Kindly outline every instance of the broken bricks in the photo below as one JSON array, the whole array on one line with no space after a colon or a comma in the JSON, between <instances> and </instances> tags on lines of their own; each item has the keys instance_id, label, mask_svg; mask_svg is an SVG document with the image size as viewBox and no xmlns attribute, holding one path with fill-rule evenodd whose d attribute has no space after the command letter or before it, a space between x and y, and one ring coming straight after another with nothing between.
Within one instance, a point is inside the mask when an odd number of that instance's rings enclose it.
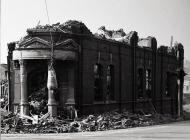
<instances>
[{"instance_id":1,"label":"broken bricks","mask_svg":"<svg viewBox=\"0 0 190 140\"><path fill-rule=\"evenodd\" d=\"M158 114L147 114L149 115L134 114L127 112L119 113L115 111L111 112L109 112L98 115L90 115L85 117L79 118L76 120L56 118L50 118L49 113L46 114L41 117L37 116L21 116L18 114L9 113L5 115L3 120L1 120L1 133L59 133L74 132L95 131L114 130L112 129L128 128L142 126L146 126L163 123L170 122L172 121L171 116L166 116Z\"/></svg>"}]
</instances>

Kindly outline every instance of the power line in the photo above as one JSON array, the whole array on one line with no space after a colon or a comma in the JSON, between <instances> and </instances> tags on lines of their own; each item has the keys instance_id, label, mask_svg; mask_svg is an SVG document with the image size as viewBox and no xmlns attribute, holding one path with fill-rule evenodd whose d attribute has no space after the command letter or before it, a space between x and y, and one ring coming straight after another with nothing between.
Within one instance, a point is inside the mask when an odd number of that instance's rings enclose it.
<instances>
[{"instance_id":1,"label":"power line","mask_svg":"<svg viewBox=\"0 0 190 140\"><path fill-rule=\"evenodd\" d=\"M50 62L51 60L50 65L50 70L52 68L53 64L54 50L53 45L53 41L51 29L48 31L50 31L51 45L51 57ZM49 25L51 25L50 22L49 13L48 12L47 1L45 0L45 4L47 17L48 19ZM52 29L53 29L53 28L52 27Z\"/></svg>"}]
</instances>

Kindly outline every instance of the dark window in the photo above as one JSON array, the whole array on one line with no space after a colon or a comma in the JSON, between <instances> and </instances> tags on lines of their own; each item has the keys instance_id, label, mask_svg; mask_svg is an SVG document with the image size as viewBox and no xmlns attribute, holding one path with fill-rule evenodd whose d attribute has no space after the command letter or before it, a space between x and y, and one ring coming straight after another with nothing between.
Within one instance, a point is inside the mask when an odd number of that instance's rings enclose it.
<instances>
[{"instance_id":1,"label":"dark window","mask_svg":"<svg viewBox=\"0 0 190 140\"><path fill-rule=\"evenodd\" d=\"M148 98L151 98L152 82L151 70L147 69L145 75L146 73L145 77L146 75L146 94Z\"/></svg>"},{"instance_id":2,"label":"dark window","mask_svg":"<svg viewBox=\"0 0 190 140\"><path fill-rule=\"evenodd\" d=\"M143 69L141 68L139 69L138 70L137 80L137 84L138 98L144 97L143 96Z\"/></svg>"},{"instance_id":3,"label":"dark window","mask_svg":"<svg viewBox=\"0 0 190 140\"><path fill-rule=\"evenodd\" d=\"M114 66L112 65L108 65L107 68L107 75L106 79L107 85L107 96L108 100L114 100L115 99L114 92Z\"/></svg>"},{"instance_id":4,"label":"dark window","mask_svg":"<svg viewBox=\"0 0 190 140\"><path fill-rule=\"evenodd\" d=\"M179 59L180 54L179 50L177 50L176 54L178 61Z\"/></svg>"},{"instance_id":5,"label":"dark window","mask_svg":"<svg viewBox=\"0 0 190 140\"><path fill-rule=\"evenodd\" d=\"M166 79L165 83L166 81L165 88L165 92L166 96L168 96L169 98L170 94L169 90L170 82L170 73L168 71L166 74Z\"/></svg>"},{"instance_id":6,"label":"dark window","mask_svg":"<svg viewBox=\"0 0 190 140\"><path fill-rule=\"evenodd\" d=\"M101 64L95 64L94 67L94 87L95 97L95 101L102 101L103 99L103 68Z\"/></svg>"}]
</instances>

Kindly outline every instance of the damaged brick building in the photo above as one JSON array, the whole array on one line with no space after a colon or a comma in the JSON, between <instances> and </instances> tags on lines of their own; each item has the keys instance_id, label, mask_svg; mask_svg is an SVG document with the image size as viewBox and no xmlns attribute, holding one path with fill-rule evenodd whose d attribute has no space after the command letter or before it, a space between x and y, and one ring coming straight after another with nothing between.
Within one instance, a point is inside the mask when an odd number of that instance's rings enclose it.
<instances>
[{"instance_id":1,"label":"damaged brick building","mask_svg":"<svg viewBox=\"0 0 190 140\"><path fill-rule=\"evenodd\" d=\"M184 75L183 66L184 52L183 45L179 43L171 47L163 46L157 47L157 42L155 37L149 37L140 39L137 32L133 31L127 34L121 29L117 31L108 31L103 27L99 28L98 33L92 34L88 28L81 22L75 21L69 21L63 24L58 24L42 26L38 26L27 30L27 35L18 42L12 42L8 44L8 65L10 100L10 108L14 111L20 110L23 114L28 115L30 111L29 102L29 98L32 94L36 94L35 90L39 90L43 88L45 94L42 98L47 100L45 105L52 116L56 116L67 107L74 107L79 114L83 114L98 113L116 109L123 110L127 110L133 112L139 111L148 112L154 112L168 114L175 116L181 111L182 107L183 85ZM47 88L48 69L51 55L51 37L53 42L54 67L58 85L57 89L52 90Z\"/></svg>"}]
</instances>

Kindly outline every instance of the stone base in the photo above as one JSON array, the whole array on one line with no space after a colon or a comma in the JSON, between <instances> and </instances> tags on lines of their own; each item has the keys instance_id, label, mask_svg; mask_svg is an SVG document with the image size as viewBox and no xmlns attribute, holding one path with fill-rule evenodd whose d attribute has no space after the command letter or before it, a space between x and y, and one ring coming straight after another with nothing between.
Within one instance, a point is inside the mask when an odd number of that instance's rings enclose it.
<instances>
[{"instance_id":1,"label":"stone base","mask_svg":"<svg viewBox=\"0 0 190 140\"><path fill-rule=\"evenodd\" d=\"M29 115L29 106L27 105L20 105L20 114L23 115Z\"/></svg>"},{"instance_id":2,"label":"stone base","mask_svg":"<svg viewBox=\"0 0 190 140\"><path fill-rule=\"evenodd\" d=\"M67 99L66 103L64 103L68 106L74 106L75 105L75 101L72 97L71 99Z\"/></svg>"},{"instance_id":3,"label":"stone base","mask_svg":"<svg viewBox=\"0 0 190 140\"><path fill-rule=\"evenodd\" d=\"M48 103L48 112L50 113L50 117L57 117L57 105L49 105Z\"/></svg>"},{"instance_id":4,"label":"stone base","mask_svg":"<svg viewBox=\"0 0 190 140\"><path fill-rule=\"evenodd\" d=\"M19 104L13 104L13 112L16 114L20 112L20 108Z\"/></svg>"}]
</instances>

